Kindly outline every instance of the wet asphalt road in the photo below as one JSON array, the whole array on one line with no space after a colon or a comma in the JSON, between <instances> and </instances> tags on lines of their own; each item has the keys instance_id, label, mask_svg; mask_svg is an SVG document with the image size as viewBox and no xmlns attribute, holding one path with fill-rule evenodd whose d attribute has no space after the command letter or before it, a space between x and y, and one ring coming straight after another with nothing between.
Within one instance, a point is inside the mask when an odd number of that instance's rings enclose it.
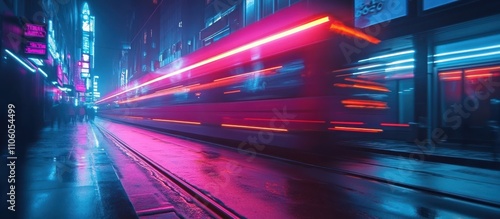
<instances>
[{"instance_id":1,"label":"wet asphalt road","mask_svg":"<svg viewBox=\"0 0 500 219\"><path fill-rule=\"evenodd\" d=\"M263 157L257 157L230 149L164 135L153 132L98 119L98 123L128 144L207 194L247 218L500 218L500 209L411 188L425 188L459 196L494 203L500 202L500 173L496 171L427 162L414 163L406 159L381 155L354 157L345 157L338 160L322 161L321 168ZM403 188L397 184L409 185Z\"/></svg>"}]
</instances>

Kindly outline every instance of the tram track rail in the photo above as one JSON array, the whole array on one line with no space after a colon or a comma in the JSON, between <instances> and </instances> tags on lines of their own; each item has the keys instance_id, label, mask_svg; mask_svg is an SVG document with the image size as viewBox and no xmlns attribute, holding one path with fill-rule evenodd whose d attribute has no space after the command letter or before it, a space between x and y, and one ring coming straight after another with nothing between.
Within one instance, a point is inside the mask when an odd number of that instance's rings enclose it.
<instances>
[{"instance_id":1,"label":"tram track rail","mask_svg":"<svg viewBox=\"0 0 500 219\"><path fill-rule=\"evenodd\" d=\"M467 202L486 206L500 209L500 203L497 203L472 197L440 191L438 190L421 186L407 184L395 181L381 177L373 176L343 169L329 167L295 160L262 153L257 153L256 156L279 160L287 163L324 170L333 173L367 180L402 188L421 192L433 195ZM163 131L153 128L151 128L127 122L119 121L111 119L104 119L111 121L129 125L142 129L153 132L174 137L177 137L225 148L232 150L237 150L237 148L225 145L194 138L187 137L179 134L174 134L167 131ZM333 159L340 160L342 159L331 157Z\"/></svg>"},{"instance_id":2,"label":"tram track rail","mask_svg":"<svg viewBox=\"0 0 500 219\"><path fill-rule=\"evenodd\" d=\"M183 180L179 177L153 160L136 150L118 137L101 126L94 123L97 128L103 135L114 143L118 147L127 152L137 160L147 165L147 168L163 178L163 180L168 180L168 182L162 182L171 185L175 185L176 188L181 190L184 195L188 195L190 199L194 201L197 205L203 209L213 218L245 218L236 212L220 203L198 189L194 186ZM139 216L144 216L164 213L161 208L151 211L141 211L135 212ZM175 211L175 209L166 209L169 211Z\"/></svg>"}]
</instances>

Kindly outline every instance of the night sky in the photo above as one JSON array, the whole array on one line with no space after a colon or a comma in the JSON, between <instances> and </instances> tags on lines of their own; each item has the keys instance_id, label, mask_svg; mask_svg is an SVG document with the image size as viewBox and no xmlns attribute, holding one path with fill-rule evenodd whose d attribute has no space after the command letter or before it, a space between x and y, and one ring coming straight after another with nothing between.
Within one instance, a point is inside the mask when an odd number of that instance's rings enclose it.
<instances>
[{"instance_id":1,"label":"night sky","mask_svg":"<svg viewBox=\"0 0 500 219\"><path fill-rule=\"evenodd\" d=\"M118 80L117 76L113 76L113 61L119 57L122 43L128 41L129 36L127 22L128 24L131 16L130 0L88 0L91 15L94 15L96 20L96 24L95 59L95 66L94 73L100 77L98 90L101 92L101 97L112 90L111 86L112 80Z\"/></svg>"}]
</instances>

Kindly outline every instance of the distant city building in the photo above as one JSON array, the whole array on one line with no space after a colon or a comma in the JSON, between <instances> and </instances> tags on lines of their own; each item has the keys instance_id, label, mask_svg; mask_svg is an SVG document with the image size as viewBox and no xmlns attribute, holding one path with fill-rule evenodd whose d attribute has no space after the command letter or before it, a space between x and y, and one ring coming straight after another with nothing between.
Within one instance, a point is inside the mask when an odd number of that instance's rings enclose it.
<instances>
[{"instance_id":1,"label":"distant city building","mask_svg":"<svg viewBox=\"0 0 500 219\"><path fill-rule=\"evenodd\" d=\"M12 87L12 95L6 94L15 102L23 101L18 107L31 109L33 111L24 118L30 120L30 128L40 127L50 119L50 108L56 103L62 101L73 101L77 94L76 90L81 88L75 82L78 66L78 52L79 44L78 40L79 12L79 0L53 1L25 0L1 0L0 5L0 11L2 18L2 39L12 39L2 41L1 49L5 64L2 64L2 71L10 82L9 87ZM31 74L23 74L28 70Z\"/></svg>"}]
</instances>

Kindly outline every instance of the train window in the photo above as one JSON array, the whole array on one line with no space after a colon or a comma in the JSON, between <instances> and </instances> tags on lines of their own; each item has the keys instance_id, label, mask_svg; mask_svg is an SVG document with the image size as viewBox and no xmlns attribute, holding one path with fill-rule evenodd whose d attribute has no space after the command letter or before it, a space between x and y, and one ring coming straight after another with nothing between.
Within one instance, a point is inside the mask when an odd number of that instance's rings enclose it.
<instances>
[{"instance_id":1,"label":"train window","mask_svg":"<svg viewBox=\"0 0 500 219\"><path fill-rule=\"evenodd\" d=\"M265 65L261 62L255 63L248 69L246 77L237 83L226 86L223 93L225 101L239 101L246 100L269 99L284 98L295 97L300 94L301 87L303 83L301 76L305 68L302 60L294 60L286 62L270 62Z\"/></svg>"},{"instance_id":2,"label":"train window","mask_svg":"<svg viewBox=\"0 0 500 219\"><path fill-rule=\"evenodd\" d=\"M364 59L361 59L351 65L338 70L333 71L330 95L334 96L337 102L335 106L347 116L357 119L369 124L391 123L392 124L407 124L414 120L414 82L413 78L414 60L414 51L411 47L386 53L374 54Z\"/></svg>"}]
</instances>

